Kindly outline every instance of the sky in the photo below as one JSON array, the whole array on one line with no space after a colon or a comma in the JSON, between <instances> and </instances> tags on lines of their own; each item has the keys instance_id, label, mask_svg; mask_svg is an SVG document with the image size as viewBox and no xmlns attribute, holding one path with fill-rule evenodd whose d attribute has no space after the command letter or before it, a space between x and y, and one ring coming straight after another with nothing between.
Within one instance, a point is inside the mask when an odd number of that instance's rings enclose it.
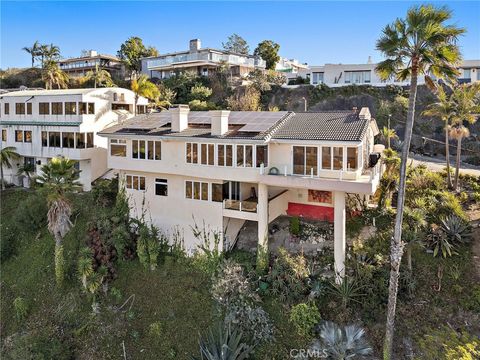
<instances>
[{"instance_id":1,"label":"sky","mask_svg":"<svg viewBox=\"0 0 480 360\"><path fill-rule=\"evenodd\" d=\"M270 1L255 2L215 1L174 2L146 1L65 1L59 2L37 1L32 2L0 0L1 42L0 68L30 66L30 57L21 47L32 45L36 41L58 45L64 58L79 56L82 50L92 49L105 54L116 54L122 42L131 36L140 36L146 45L156 47L160 53L188 50L188 40L195 38L201 39L203 47L221 48L222 43L234 32L240 35L249 43L251 52L261 40L270 39L280 44L280 55L287 58L294 58L311 65L320 65L326 63L365 63L370 55L375 63L383 58L375 49L375 43L385 25L406 14L407 9L418 2L400 1L310 1L304 2ZM470 1L432 2L436 5L447 5L453 12L453 23L469 30L459 41L464 59L480 59L480 1Z\"/></svg>"}]
</instances>

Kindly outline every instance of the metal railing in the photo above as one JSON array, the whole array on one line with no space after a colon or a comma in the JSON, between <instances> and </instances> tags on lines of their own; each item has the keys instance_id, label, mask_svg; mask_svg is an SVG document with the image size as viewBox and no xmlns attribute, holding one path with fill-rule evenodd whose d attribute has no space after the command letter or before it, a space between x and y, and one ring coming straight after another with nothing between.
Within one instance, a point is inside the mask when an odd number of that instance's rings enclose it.
<instances>
[{"instance_id":1,"label":"metal railing","mask_svg":"<svg viewBox=\"0 0 480 360\"><path fill-rule=\"evenodd\" d=\"M186 54L167 56L166 57L149 60L147 60L147 69L153 69L158 67L167 66L173 64L186 62L197 61L207 61L217 63L224 61L234 65L240 65L254 67L265 67L267 63L263 60L244 56L236 55L221 54L211 53L195 53L191 54Z\"/></svg>"},{"instance_id":2,"label":"metal railing","mask_svg":"<svg viewBox=\"0 0 480 360\"><path fill-rule=\"evenodd\" d=\"M223 201L223 205L224 209L240 211L247 212L256 213L257 211L257 207L258 203L254 201L248 200L239 201L241 200L234 200L226 199Z\"/></svg>"}]
</instances>

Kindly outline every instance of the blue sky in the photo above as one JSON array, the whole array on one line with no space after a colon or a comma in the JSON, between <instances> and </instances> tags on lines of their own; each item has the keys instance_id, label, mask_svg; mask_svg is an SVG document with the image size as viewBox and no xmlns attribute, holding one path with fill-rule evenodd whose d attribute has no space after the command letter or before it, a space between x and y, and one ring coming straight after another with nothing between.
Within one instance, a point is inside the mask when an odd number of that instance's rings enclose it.
<instances>
[{"instance_id":1,"label":"blue sky","mask_svg":"<svg viewBox=\"0 0 480 360\"><path fill-rule=\"evenodd\" d=\"M414 2L403 1L307 2L268 1L260 2L235 2L231 1L191 2L89 1L37 2L16 1L10 2L1 0L1 68L30 66L30 56L20 49L24 46L29 46L36 40L45 43L53 43L59 46L64 57L79 56L81 49L94 49L102 53L115 54L124 40L131 36L141 36L145 44L154 46L162 53L187 49L189 39L200 38L204 47L221 47L221 43L232 33L237 33L248 41L252 51L259 42L265 39L271 39L281 44L280 55L290 58L295 58L310 64L337 63L357 63L366 62L369 55L375 61L381 60L381 55L375 51L375 42L384 26L405 13ZM454 23L467 28L468 32L460 41L464 59L480 59L480 1L463 2L453 1L448 2L433 2L437 5L446 5L454 11Z\"/></svg>"}]
</instances>

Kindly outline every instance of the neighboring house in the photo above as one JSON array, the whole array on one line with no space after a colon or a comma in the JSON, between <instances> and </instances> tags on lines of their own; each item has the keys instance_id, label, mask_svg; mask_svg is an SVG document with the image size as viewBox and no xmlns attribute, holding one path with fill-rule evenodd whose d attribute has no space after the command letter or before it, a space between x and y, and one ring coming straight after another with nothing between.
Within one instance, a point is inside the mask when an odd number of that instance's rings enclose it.
<instances>
[{"instance_id":1,"label":"neighboring house","mask_svg":"<svg viewBox=\"0 0 480 360\"><path fill-rule=\"evenodd\" d=\"M244 55L232 53L227 51L209 48L201 48L201 41L198 39L192 39L189 44L189 50L161 55L154 57L142 58L142 73L146 74L149 78L165 79L180 71L188 71L193 72L199 75L208 76L224 63L228 65L232 76L244 76L256 69L265 69L265 61L259 58L249 55Z\"/></svg>"},{"instance_id":2,"label":"neighboring house","mask_svg":"<svg viewBox=\"0 0 480 360\"><path fill-rule=\"evenodd\" d=\"M310 84L313 85L325 84L330 87L348 86L353 84L360 85L385 86L389 85L409 86L409 81L405 81L401 82L394 79L390 79L385 81L381 80L375 70L377 64L373 63L367 63L365 64L327 64L320 66L310 66L309 71L300 73L304 77L310 79ZM460 74L458 81L462 83L480 81L480 60L465 60L459 68ZM425 83L424 76L420 76L418 80L419 85Z\"/></svg>"},{"instance_id":3,"label":"neighboring house","mask_svg":"<svg viewBox=\"0 0 480 360\"><path fill-rule=\"evenodd\" d=\"M40 171L40 167L53 157L62 156L78 161L78 166L81 171L80 180L85 190L90 190L92 181L105 174L107 170L107 142L105 138L100 137L96 134L105 128L119 123L133 116L134 104L134 92L121 88L99 88L93 89L45 90L30 90L10 92L0 95L0 126L2 137L1 147L14 146L22 158L15 162L12 169L4 169L5 178L7 182L19 184L21 180L17 175L18 166L23 163L30 163L36 167L36 172ZM138 108L144 113L147 103L146 99L140 98L138 102Z\"/></svg>"},{"instance_id":4,"label":"neighboring house","mask_svg":"<svg viewBox=\"0 0 480 360\"><path fill-rule=\"evenodd\" d=\"M59 66L59 68L72 77L80 77L85 76L88 71L95 70L97 66L109 72L113 78L123 79L125 75L124 67L119 58L111 55L98 54L97 51L91 50L87 51L83 51L81 57L64 59L57 62Z\"/></svg>"},{"instance_id":5,"label":"neighboring house","mask_svg":"<svg viewBox=\"0 0 480 360\"><path fill-rule=\"evenodd\" d=\"M301 216L334 222L334 234L336 269L342 272L345 253L345 193L372 195L376 190L381 172L378 154L374 154L374 136L379 132L375 121L370 115L369 109L346 111L296 113L290 112L247 112L218 110L206 112L189 111L188 106L182 105L168 111L137 116L121 124L106 129L99 134L109 140L108 166L118 173L129 198L132 216L149 218L166 233L181 232L188 252L194 251L199 243L191 229L195 222L202 228L203 224L210 230L224 233L226 242L231 245L246 220L258 223L258 242L263 245L267 240L268 224L281 215Z\"/></svg>"}]
</instances>

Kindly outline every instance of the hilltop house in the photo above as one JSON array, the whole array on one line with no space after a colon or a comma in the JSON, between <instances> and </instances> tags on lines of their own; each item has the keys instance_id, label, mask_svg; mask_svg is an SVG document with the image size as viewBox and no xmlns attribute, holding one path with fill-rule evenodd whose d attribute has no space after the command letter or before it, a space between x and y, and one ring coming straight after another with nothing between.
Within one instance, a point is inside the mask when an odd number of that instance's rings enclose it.
<instances>
[{"instance_id":1,"label":"hilltop house","mask_svg":"<svg viewBox=\"0 0 480 360\"><path fill-rule=\"evenodd\" d=\"M93 71L98 67L109 72L113 78L124 78L125 74L124 67L119 58L115 56L103 54L98 54L98 52L93 50L83 51L80 57L62 59L57 62L59 68L72 77L80 77L85 76L88 71Z\"/></svg>"},{"instance_id":2,"label":"hilltop house","mask_svg":"<svg viewBox=\"0 0 480 360\"><path fill-rule=\"evenodd\" d=\"M19 184L21 179L16 174L21 163L33 165L39 171L41 165L47 163L48 159L57 156L64 156L78 161L77 165L81 171L80 180L85 190L90 190L91 182L104 174L107 170L107 142L105 138L100 137L96 134L105 128L122 122L133 116L134 110L134 93L130 90L119 88L99 88L93 89L45 90L23 90L11 92L0 95L0 127L2 136L1 147L13 146L21 156L11 169L4 169L5 180L12 183ZM137 105L139 112L145 112L147 100L140 97Z\"/></svg>"},{"instance_id":3,"label":"hilltop house","mask_svg":"<svg viewBox=\"0 0 480 360\"><path fill-rule=\"evenodd\" d=\"M193 252L198 243L190 228L195 223L223 233L227 242L233 241L246 220L258 223L258 248L266 248L268 224L282 214L330 221L334 223L334 243L336 270L342 273L345 254L345 193L372 195L376 190L381 172L379 154L374 154L374 135L378 133L378 128L368 109L344 111L298 113L288 112L245 112L218 110L206 112L189 111L188 106L182 105L168 111L137 116L123 123L103 130L100 135L108 139L108 166L118 173L129 198L132 216L146 216L164 231L171 233L176 229L183 232L186 249Z\"/></svg>"}]
</instances>

